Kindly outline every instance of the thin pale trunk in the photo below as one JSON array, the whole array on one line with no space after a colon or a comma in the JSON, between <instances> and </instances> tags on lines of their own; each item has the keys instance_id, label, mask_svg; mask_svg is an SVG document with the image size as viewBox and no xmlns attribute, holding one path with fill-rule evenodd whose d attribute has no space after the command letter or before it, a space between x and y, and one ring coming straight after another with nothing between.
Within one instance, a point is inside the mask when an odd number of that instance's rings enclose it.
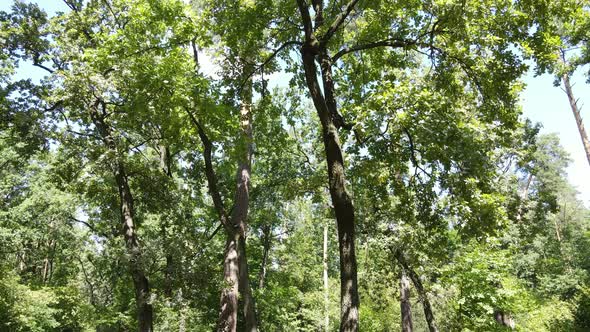
<instances>
[{"instance_id":1,"label":"thin pale trunk","mask_svg":"<svg viewBox=\"0 0 590 332\"><path fill-rule=\"evenodd\" d=\"M22 254L19 254L19 272L22 273L26 270L26 251L23 250Z\"/></svg>"},{"instance_id":2,"label":"thin pale trunk","mask_svg":"<svg viewBox=\"0 0 590 332\"><path fill-rule=\"evenodd\" d=\"M49 268L49 259L48 255L47 255L44 260L42 278L42 283L45 284L47 283L47 280Z\"/></svg>"},{"instance_id":3,"label":"thin pale trunk","mask_svg":"<svg viewBox=\"0 0 590 332\"><path fill-rule=\"evenodd\" d=\"M511 315L500 310L495 310L494 313L494 317L497 322L501 325L511 329L515 329L515 324L514 320Z\"/></svg>"},{"instance_id":4,"label":"thin pale trunk","mask_svg":"<svg viewBox=\"0 0 590 332\"><path fill-rule=\"evenodd\" d=\"M516 221L520 222L522 218L523 208L523 204L525 204L528 197L528 192L534 176L530 174L527 180L527 182L521 194L521 201L519 205L517 210Z\"/></svg>"},{"instance_id":5,"label":"thin pale trunk","mask_svg":"<svg viewBox=\"0 0 590 332\"><path fill-rule=\"evenodd\" d=\"M56 241L52 240L50 240L48 246L49 247L49 251L46 256L44 260L44 265L42 279L43 284L48 284L51 280L53 269L53 259L55 248Z\"/></svg>"},{"instance_id":6,"label":"thin pale trunk","mask_svg":"<svg viewBox=\"0 0 590 332\"><path fill-rule=\"evenodd\" d=\"M407 276L405 268L401 267L400 276L400 296L401 318L401 328L402 332L412 332L413 328L411 312L410 291L410 282Z\"/></svg>"},{"instance_id":7,"label":"thin pale trunk","mask_svg":"<svg viewBox=\"0 0 590 332\"><path fill-rule=\"evenodd\" d=\"M141 332L151 332L153 329L153 310L150 301L150 290L148 280L144 273L141 258L141 248L137 236L134 220L134 212L133 197L128 183L128 179L124 165L119 156L116 143L112 137L110 128L104 121L104 115L106 112L106 105L98 100L91 109L91 115L93 122L98 130L106 146L113 155L111 165L113 173L118 189L120 204L120 209L123 234L129 258L129 267L134 285L137 310L138 330ZM103 107L102 114L99 113L98 105Z\"/></svg>"},{"instance_id":8,"label":"thin pale trunk","mask_svg":"<svg viewBox=\"0 0 590 332\"><path fill-rule=\"evenodd\" d=\"M421 302L423 306L423 309L429 330L429 332L438 332L435 322L435 320L431 304L429 300L425 289L419 276L409 265L401 251L396 251L396 257L402 268L406 271L412 282L419 296Z\"/></svg>"},{"instance_id":9,"label":"thin pale trunk","mask_svg":"<svg viewBox=\"0 0 590 332\"><path fill-rule=\"evenodd\" d=\"M324 313L325 317L324 319L325 331L328 332L330 328L329 315L329 290L328 267L328 225L327 222L324 226L323 239L323 275L324 297Z\"/></svg>"},{"instance_id":10,"label":"thin pale trunk","mask_svg":"<svg viewBox=\"0 0 590 332\"><path fill-rule=\"evenodd\" d=\"M567 271L571 273L573 271L571 262L572 260L571 256L565 253L563 246L562 236L558 218L553 218L556 235L558 242L560 253L561 256L565 263ZM567 206L564 202L562 209L563 212L562 217L563 222L565 223L567 219L566 210L567 212Z\"/></svg>"},{"instance_id":11,"label":"thin pale trunk","mask_svg":"<svg viewBox=\"0 0 590 332\"><path fill-rule=\"evenodd\" d=\"M182 288L180 288L177 294L177 302L180 304L181 308L179 311L179 327L178 331L181 332L186 332L186 312L187 304L184 302L183 297Z\"/></svg>"},{"instance_id":12,"label":"thin pale trunk","mask_svg":"<svg viewBox=\"0 0 590 332\"><path fill-rule=\"evenodd\" d=\"M583 145L587 158L589 165L590 163L590 141L587 135L580 112L577 101L573 93L572 87L570 81L569 75L567 72L562 75L562 79L572 112L574 116L576 123Z\"/></svg>"},{"instance_id":13,"label":"thin pale trunk","mask_svg":"<svg viewBox=\"0 0 590 332\"><path fill-rule=\"evenodd\" d=\"M556 235L558 242L558 243L560 247L560 251L562 251L562 244L561 246L562 241L560 231L557 220L557 218L553 218L554 220L554 224Z\"/></svg>"},{"instance_id":14,"label":"thin pale trunk","mask_svg":"<svg viewBox=\"0 0 590 332\"><path fill-rule=\"evenodd\" d=\"M272 234L270 225L266 225L263 230L263 254L260 271L259 276L259 289L263 289L265 286L265 282L267 271L268 258L270 249L271 242L271 238Z\"/></svg>"}]
</instances>

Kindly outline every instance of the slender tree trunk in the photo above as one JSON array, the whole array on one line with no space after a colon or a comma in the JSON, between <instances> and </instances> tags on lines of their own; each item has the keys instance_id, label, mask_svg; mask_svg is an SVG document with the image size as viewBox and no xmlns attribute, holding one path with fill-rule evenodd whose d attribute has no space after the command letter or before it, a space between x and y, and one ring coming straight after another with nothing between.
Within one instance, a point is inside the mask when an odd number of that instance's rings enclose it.
<instances>
[{"instance_id":1,"label":"slender tree trunk","mask_svg":"<svg viewBox=\"0 0 590 332\"><path fill-rule=\"evenodd\" d=\"M324 319L325 331L328 332L330 328L329 315L329 290L328 267L328 225L327 222L324 226L323 239L323 276L324 298L324 313L325 317Z\"/></svg>"},{"instance_id":2,"label":"slender tree trunk","mask_svg":"<svg viewBox=\"0 0 590 332\"><path fill-rule=\"evenodd\" d=\"M409 279L407 276L405 268L401 267L400 276L400 296L401 318L401 328L402 332L412 332L413 328L411 312L410 291L410 284Z\"/></svg>"},{"instance_id":3,"label":"slender tree trunk","mask_svg":"<svg viewBox=\"0 0 590 332\"><path fill-rule=\"evenodd\" d=\"M133 197L128 183L128 179L124 165L119 156L116 143L112 137L110 128L104 121L104 115L106 112L106 105L98 100L91 109L91 115L93 122L98 130L106 146L114 156L112 157L111 164L113 173L118 189L120 204L121 221L123 226L123 233L129 259L129 266L135 290L135 296L137 309L138 329L141 332L151 332L153 329L153 310L150 301L150 290L148 280L144 273L141 258L141 248L137 236L134 220L134 212ZM102 115L99 112L98 106L103 106Z\"/></svg>"},{"instance_id":4,"label":"slender tree trunk","mask_svg":"<svg viewBox=\"0 0 590 332\"><path fill-rule=\"evenodd\" d=\"M521 193L521 201L519 205L517 210L516 221L519 222L522 220L523 208L523 204L525 204L528 197L528 195L529 189L533 179L533 173L528 176L527 182Z\"/></svg>"},{"instance_id":5,"label":"slender tree trunk","mask_svg":"<svg viewBox=\"0 0 590 332\"><path fill-rule=\"evenodd\" d=\"M429 330L429 332L438 332L438 330L435 323L435 319L430 301L429 300L426 291L418 274L410 267L401 250L398 250L395 254L398 261L400 265L406 272L412 281L419 296L421 302L423 306L423 309Z\"/></svg>"},{"instance_id":6,"label":"slender tree trunk","mask_svg":"<svg viewBox=\"0 0 590 332\"><path fill-rule=\"evenodd\" d=\"M260 271L259 276L259 289L263 289L265 286L265 282L267 270L268 258L270 249L272 232L270 225L266 225L263 229L263 254Z\"/></svg>"},{"instance_id":7,"label":"slender tree trunk","mask_svg":"<svg viewBox=\"0 0 590 332\"><path fill-rule=\"evenodd\" d=\"M574 116L576 123L583 145L587 158L589 165L590 163L590 141L587 135L580 112L577 101L573 93L572 86L571 86L569 74L567 72L562 75L562 79L572 112ZM562 52L562 59L565 64L565 58Z\"/></svg>"},{"instance_id":8,"label":"slender tree trunk","mask_svg":"<svg viewBox=\"0 0 590 332\"><path fill-rule=\"evenodd\" d=\"M179 326L178 331L181 332L186 332L186 310L187 304L184 302L182 288L180 288L177 294L177 303L179 303L181 308L179 311Z\"/></svg>"},{"instance_id":9,"label":"slender tree trunk","mask_svg":"<svg viewBox=\"0 0 590 332\"><path fill-rule=\"evenodd\" d=\"M164 214L164 219L161 224L161 232L163 240L165 257L164 286L164 294L167 299L170 300L172 296L172 278L174 270L174 260L170 250L168 238L168 216ZM162 144L159 148L160 152L160 168L168 178L172 178L172 173L170 156L170 152L168 146Z\"/></svg>"},{"instance_id":10,"label":"slender tree trunk","mask_svg":"<svg viewBox=\"0 0 590 332\"><path fill-rule=\"evenodd\" d=\"M47 254L44 260L44 264L42 276L42 283L45 284L47 283L47 279L49 270L49 258Z\"/></svg>"}]
</instances>

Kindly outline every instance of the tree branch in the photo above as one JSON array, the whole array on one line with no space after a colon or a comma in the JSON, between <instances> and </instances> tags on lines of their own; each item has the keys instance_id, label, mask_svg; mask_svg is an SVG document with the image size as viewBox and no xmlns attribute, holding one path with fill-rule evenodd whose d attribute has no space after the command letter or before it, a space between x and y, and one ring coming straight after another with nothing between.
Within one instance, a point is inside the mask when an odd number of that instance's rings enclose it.
<instances>
[{"instance_id":1,"label":"tree branch","mask_svg":"<svg viewBox=\"0 0 590 332\"><path fill-rule=\"evenodd\" d=\"M212 197L215 209L217 211L221 224L227 229L231 230L232 228L222 200L221 196L217 187L217 179L212 163L212 143L204 131L202 127L194 115L186 107L185 110L189 116L193 124L197 129L200 138L204 148L203 156L205 163L205 171L210 195Z\"/></svg>"},{"instance_id":2,"label":"tree branch","mask_svg":"<svg viewBox=\"0 0 590 332\"><path fill-rule=\"evenodd\" d=\"M324 45L327 43L349 15L354 7L360 0L351 0L346 6L344 10L339 14L321 39L321 43Z\"/></svg>"},{"instance_id":3,"label":"tree branch","mask_svg":"<svg viewBox=\"0 0 590 332\"><path fill-rule=\"evenodd\" d=\"M308 41L312 39L313 35L313 28L308 6L307 2L304 0L296 0L298 5L304 27L305 36L305 40Z\"/></svg>"},{"instance_id":4,"label":"tree branch","mask_svg":"<svg viewBox=\"0 0 590 332\"><path fill-rule=\"evenodd\" d=\"M407 40L389 39L379 41L357 45L349 47L345 47L340 50L332 57L333 63L343 56L347 54L359 51L364 50L380 47L385 47L400 48L412 46L418 43L414 40Z\"/></svg>"},{"instance_id":5,"label":"tree branch","mask_svg":"<svg viewBox=\"0 0 590 332\"><path fill-rule=\"evenodd\" d=\"M260 64L246 76L240 85L238 91L241 91L250 78L259 70L263 69L265 65L266 65L281 51L289 46L294 45L302 45L304 44L298 41L287 41L279 47L273 51L271 55Z\"/></svg>"}]
</instances>

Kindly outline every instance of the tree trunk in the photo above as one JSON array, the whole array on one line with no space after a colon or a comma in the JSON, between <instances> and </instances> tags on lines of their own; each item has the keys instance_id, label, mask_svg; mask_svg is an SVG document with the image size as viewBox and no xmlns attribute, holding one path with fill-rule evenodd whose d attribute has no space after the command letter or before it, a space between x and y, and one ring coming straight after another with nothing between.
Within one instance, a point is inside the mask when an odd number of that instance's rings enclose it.
<instances>
[{"instance_id":1,"label":"tree trunk","mask_svg":"<svg viewBox=\"0 0 590 332\"><path fill-rule=\"evenodd\" d=\"M324 313L325 317L324 319L325 331L328 332L330 328L329 317L329 290L328 267L328 225L327 222L324 226L323 241L323 275L324 297Z\"/></svg>"},{"instance_id":2,"label":"tree trunk","mask_svg":"<svg viewBox=\"0 0 590 332\"><path fill-rule=\"evenodd\" d=\"M253 137L252 132L252 81L250 78L243 87L240 107L241 145L242 156L239 161L236 177L236 189L231 219L232 226L236 228L239 236L238 242L239 278L239 288L243 298L243 309L246 332L253 332L257 331L257 321L255 311L255 303L252 294L250 285L246 252L246 233L249 204L249 194L251 170L251 160L253 149L252 141ZM250 66L245 66L244 71L245 75L249 74Z\"/></svg>"},{"instance_id":3,"label":"tree trunk","mask_svg":"<svg viewBox=\"0 0 590 332\"><path fill-rule=\"evenodd\" d=\"M242 91L242 98L240 110L240 124L242 132L240 152L243 152L239 158L236 176L236 188L231 218L227 216L221 196L217 188L217 183L211 160L212 144L202 128L192 113L188 112L191 119L197 128L204 147L204 154L207 182L214 204L227 235L226 249L224 256L224 276L225 284L221 293L220 305L221 309L217 327L217 331L236 331L237 327L238 299L238 290L242 293L244 309L245 332L257 331L257 321L255 311L255 305L250 286L246 251L246 231L249 203L249 194L252 148L252 127L251 123L252 81L248 80Z\"/></svg>"},{"instance_id":4,"label":"tree trunk","mask_svg":"<svg viewBox=\"0 0 590 332\"><path fill-rule=\"evenodd\" d=\"M254 298L253 299L251 288L249 281L249 274L246 251L246 244L245 237L240 237L239 246L239 278L239 289L243 299L243 306L245 326L244 331L251 332L257 331L257 321Z\"/></svg>"},{"instance_id":5,"label":"tree trunk","mask_svg":"<svg viewBox=\"0 0 590 332\"><path fill-rule=\"evenodd\" d=\"M165 258L165 264L163 292L166 298L170 300L172 296L172 278L174 270L174 260L170 251L167 231L168 229L168 216L164 215L164 219L161 224L161 234L162 234ZM171 162L170 157L170 152L168 146L161 144L159 148L160 152L160 168L168 178L172 178Z\"/></svg>"},{"instance_id":6,"label":"tree trunk","mask_svg":"<svg viewBox=\"0 0 590 332\"><path fill-rule=\"evenodd\" d=\"M101 137L106 146L113 155L111 162L112 171L118 188L120 203L121 220L123 227L123 233L129 259L129 266L135 290L135 297L137 309L138 329L141 332L151 332L153 329L153 310L150 301L150 290L148 280L143 270L141 259L141 248L138 240L134 222L134 214L133 197L128 183L128 179L124 165L120 158L116 143L112 137L110 128L104 121L104 115L106 112L106 105L98 100L91 109L91 116L94 124L98 130ZM98 106L103 106L102 115L99 112Z\"/></svg>"},{"instance_id":7,"label":"tree trunk","mask_svg":"<svg viewBox=\"0 0 590 332\"><path fill-rule=\"evenodd\" d=\"M133 200L124 167L121 162L117 162L118 166L115 175L116 181L118 185L121 202L121 208L123 224L123 229L127 250L130 256L130 266L135 289L136 304L139 311L137 312L139 332L151 332L153 329L153 311L152 306L149 302L150 296L149 282L142 269L141 254L141 249L138 240L133 218L134 214Z\"/></svg>"},{"instance_id":8,"label":"tree trunk","mask_svg":"<svg viewBox=\"0 0 590 332\"><path fill-rule=\"evenodd\" d=\"M333 122L332 117L321 92L317 77L317 70L313 46L304 45L301 49L303 60L307 85L322 126L322 133L328 169L329 189L336 216L338 232L340 259L341 305L341 318L340 331L358 331L358 314L359 300L357 284L357 268L355 248L355 218L352 200L346 188L346 178L342 150L337 129ZM306 44L313 44L311 40Z\"/></svg>"},{"instance_id":9,"label":"tree trunk","mask_svg":"<svg viewBox=\"0 0 590 332\"><path fill-rule=\"evenodd\" d=\"M494 313L494 317L497 322L501 325L511 329L515 329L515 324L514 320L511 315L500 310L495 310Z\"/></svg>"},{"instance_id":10,"label":"tree trunk","mask_svg":"<svg viewBox=\"0 0 590 332\"><path fill-rule=\"evenodd\" d=\"M411 312L410 291L410 286L408 277L407 277L405 268L401 267L400 276L400 296L401 318L401 328L402 332L412 332L413 328Z\"/></svg>"},{"instance_id":11,"label":"tree trunk","mask_svg":"<svg viewBox=\"0 0 590 332\"><path fill-rule=\"evenodd\" d=\"M270 249L272 232L270 225L266 225L263 229L263 253L260 271L259 276L259 289L263 289L265 286L265 282L267 270L268 258Z\"/></svg>"},{"instance_id":12,"label":"tree trunk","mask_svg":"<svg viewBox=\"0 0 590 332\"><path fill-rule=\"evenodd\" d=\"M321 124L326 158L330 193L335 212L338 232L340 260L341 310L340 332L357 332L359 327L359 301L357 281L357 268L355 248L355 216L352 200L346 188L346 181L343 155L336 126L342 124L334 121L337 117L334 87L331 76L331 64L323 61L322 75L326 96L330 98L327 101L322 93L317 75L316 56L321 55L323 60L329 58L326 45L331 35L324 35L320 43L314 32L307 2L303 0L297 0L298 7L301 15L305 33L305 40L301 48L301 52L306 83ZM344 19L347 14L343 14L338 17ZM351 2L352 7L355 2Z\"/></svg>"},{"instance_id":13,"label":"tree trunk","mask_svg":"<svg viewBox=\"0 0 590 332\"><path fill-rule=\"evenodd\" d=\"M573 93L572 87L570 81L569 75L567 72L562 75L562 79L569 102L572 112L574 116L583 145L587 158L589 165L590 163L590 141L587 135L580 112L577 101ZM565 64L565 59L563 59L563 60Z\"/></svg>"},{"instance_id":14,"label":"tree trunk","mask_svg":"<svg viewBox=\"0 0 590 332\"><path fill-rule=\"evenodd\" d=\"M429 330L429 332L438 332L435 322L434 314L433 313L431 304L429 300L426 292L418 274L410 267L405 258L400 250L398 250L395 255L402 268L406 271L411 280L415 287L423 306L423 309Z\"/></svg>"},{"instance_id":15,"label":"tree trunk","mask_svg":"<svg viewBox=\"0 0 590 332\"><path fill-rule=\"evenodd\" d=\"M223 271L224 275L224 284L222 289L220 302L221 308L220 314L218 322L217 331L230 332L235 332L237 328L238 300L238 283L239 277L238 248L239 236L238 232L233 234L228 234L224 256L224 267Z\"/></svg>"}]
</instances>

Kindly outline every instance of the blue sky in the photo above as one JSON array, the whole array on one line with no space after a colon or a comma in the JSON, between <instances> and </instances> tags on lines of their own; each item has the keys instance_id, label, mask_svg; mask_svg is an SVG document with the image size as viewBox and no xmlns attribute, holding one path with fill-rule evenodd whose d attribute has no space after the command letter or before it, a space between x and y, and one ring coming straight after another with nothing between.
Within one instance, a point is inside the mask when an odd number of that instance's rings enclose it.
<instances>
[{"instance_id":1,"label":"blue sky","mask_svg":"<svg viewBox=\"0 0 590 332\"><path fill-rule=\"evenodd\" d=\"M549 75L543 75L535 78L531 71L524 79L526 87L521 97L521 103L525 117L542 124L542 133L557 133L563 146L569 153L572 161L568 169L568 178L579 192L579 198L590 208L590 167L588 163L573 115L570 109L567 97L560 87L553 87L553 77ZM584 71L577 71L572 78L574 93L582 106L582 117L590 113L590 84L585 82ZM59 11L67 11L68 7L60 0L38 0L37 3L51 15ZM18 74L25 77L39 78L44 74L37 68L25 64ZM0 0L0 10L8 11L12 4L12 0ZM590 131L590 117L585 121ZM276 80L285 80L276 74Z\"/></svg>"},{"instance_id":2,"label":"blue sky","mask_svg":"<svg viewBox=\"0 0 590 332\"><path fill-rule=\"evenodd\" d=\"M553 76L545 75L535 77L530 73L523 79L527 86L521 97L521 103L524 115L533 121L541 123L543 127L540 133L557 133L563 146L569 153L572 161L568 169L568 178L579 192L579 197L587 207L590 207L590 166L587 160L578 130L565 93L560 87L553 87ZM590 113L590 84L585 82L584 71L580 70L572 76L573 91L576 97L580 99L578 104L582 106L581 111L582 118ZM583 122L590 127L590 117Z\"/></svg>"}]
</instances>

